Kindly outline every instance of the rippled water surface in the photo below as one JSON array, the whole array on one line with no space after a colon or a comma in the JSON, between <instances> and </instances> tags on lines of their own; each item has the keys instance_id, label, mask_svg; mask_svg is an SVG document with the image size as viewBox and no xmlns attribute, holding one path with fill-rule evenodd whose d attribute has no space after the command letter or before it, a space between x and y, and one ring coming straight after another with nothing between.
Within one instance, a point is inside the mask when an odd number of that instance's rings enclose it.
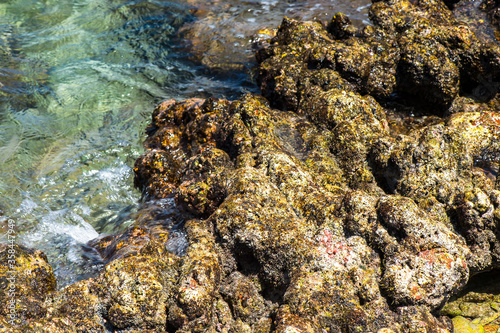
<instances>
[{"instance_id":1,"label":"rippled water surface","mask_svg":"<svg viewBox=\"0 0 500 333\"><path fill-rule=\"evenodd\" d=\"M367 1L287 1L269 0L199 1L49 0L4 0L0 5L0 199L1 241L6 241L7 220L15 221L17 242L43 250L55 270L60 287L95 273L97 268L85 263L85 243L101 234L116 233L132 222L131 214L137 209L140 195L133 187L133 163L142 151L143 130L155 105L163 99L214 96L234 98L247 91L258 92L252 78L252 36L265 27L276 28L284 15L296 18L328 20L336 11L346 12L359 25L366 19Z\"/></svg>"}]
</instances>

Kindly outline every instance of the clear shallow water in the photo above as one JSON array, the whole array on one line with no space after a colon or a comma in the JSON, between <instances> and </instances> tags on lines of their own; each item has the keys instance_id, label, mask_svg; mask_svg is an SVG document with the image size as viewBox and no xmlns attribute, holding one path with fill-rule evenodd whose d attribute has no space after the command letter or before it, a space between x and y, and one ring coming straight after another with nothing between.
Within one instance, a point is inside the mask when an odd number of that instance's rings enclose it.
<instances>
[{"instance_id":1,"label":"clear shallow water","mask_svg":"<svg viewBox=\"0 0 500 333\"><path fill-rule=\"evenodd\" d=\"M117 233L132 223L132 214L137 210L140 194L133 187L133 163L142 151L143 132L154 106L163 99L213 96L234 98L247 91L258 92L251 78L252 57L251 36L263 27L277 27L283 16L310 19L328 19L337 11L344 11L359 23L366 19L366 1L355 2L321 1L234 0L229 2L214 1L72 0L9 0L0 4L0 241L6 241L7 220L14 220L18 242L44 251L55 270L59 287L94 274L99 267L85 243L101 234Z\"/></svg>"}]
</instances>

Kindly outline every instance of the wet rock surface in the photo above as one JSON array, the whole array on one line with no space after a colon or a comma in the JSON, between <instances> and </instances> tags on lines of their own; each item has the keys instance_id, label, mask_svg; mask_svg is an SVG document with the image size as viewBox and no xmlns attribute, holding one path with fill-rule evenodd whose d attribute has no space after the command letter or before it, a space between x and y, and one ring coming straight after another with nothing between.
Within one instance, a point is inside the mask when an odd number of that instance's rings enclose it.
<instances>
[{"instance_id":1,"label":"wet rock surface","mask_svg":"<svg viewBox=\"0 0 500 333\"><path fill-rule=\"evenodd\" d=\"M162 102L153 112L143 155L135 161L135 184L143 193L143 205L133 225L122 234L103 237L88 243L100 256L104 268L98 276L55 291L54 277L41 253L17 247L19 271L41 271L19 281L19 295L31 295L19 303L16 326L9 324L3 308L2 331L95 332L113 331L172 332L444 332L488 329L498 321L498 297L486 292L456 298L472 276L500 267L498 165L500 161L500 118L499 111L500 51L497 45L481 43L467 25L456 19L443 1L383 1L374 3L370 11L373 25L357 30L345 15L337 14L329 23L301 22L285 18L269 46L257 53L263 97L249 94L234 101L212 98ZM37 303L29 311L23 302ZM4 246L0 255L9 254Z\"/></svg>"},{"instance_id":2,"label":"wet rock surface","mask_svg":"<svg viewBox=\"0 0 500 333\"><path fill-rule=\"evenodd\" d=\"M18 323L32 318L43 317L47 312L47 307L43 304L48 295L56 289L56 281L52 270L44 254L38 250L33 250L16 244L4 243L0 245L0 284L1 282L0 296L3 301L0 308L0 312L1 316L12 323Z\"/></svg>"},{"instance_id":3,"label":"wet rock surface","mask_svg":"<svg viewBox=\"0 0 500 333\"><path fill-rule=\"evenodd\" d=\"M481 9L487 13L488 17L491 21L491 23L495 25L500 28L500 2L497 0L486 0L481 3ZM500 37L500 35L496 34L497 38Z\"/></svg>"},{"instance_id":4,"label":"wet rock surface","mask_svg":"<svg viewBox=\"0 0 500 333\"><path fill-rule=\"evenodd\" d=\"M499 273L497 269L493 271L475 276L471 278L466 288L451 299L440 311L439 313L453 317L453 320L456 332L496 332L500 327L500 314L498 304L500 300L499 296L498 279Z\"/></svg>"}]
</instances>

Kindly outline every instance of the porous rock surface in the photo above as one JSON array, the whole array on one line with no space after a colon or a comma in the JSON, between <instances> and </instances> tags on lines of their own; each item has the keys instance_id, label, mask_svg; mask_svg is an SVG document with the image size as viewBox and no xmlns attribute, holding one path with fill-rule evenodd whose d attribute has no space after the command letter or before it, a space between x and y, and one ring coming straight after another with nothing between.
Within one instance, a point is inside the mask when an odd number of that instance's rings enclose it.
<instances>
[{"instance_id":1,"label":"porous rock surface","mask_svg":"<svg viewBox=\"0 0 500 333\"><path fill-rule=\"evenodd\" d=\"M496 181L500 151L500 118L497 88L500 80L500 52L498 46L480 43L466 25L454 19L448 7L440 1L376 1L370 10L373 25L357 31L343 14L337 14L328 25L284 19L269 47L258 52L262 97L248 94L233 102L215 98L163 102L154 110L143 154L135 164L135 185L142 190L145 206L134 225L124 233L95 240L91 244L109 262L98 277L79 282L55 293L47 268L24 283L24 294L44 286L45 293L34 293L30 301L41 310L28 312L20 303L16 326L8 324L2 311L5 332L316 332L452 332L452 320L438 313L447 300L465 286L472 275L500 267L500 245L497 225L500 221L500 190ZM18 260L19 267L36 262L41 268L48 265L39 254L18 248L30 260ZM463 325L459 317L453 323Z\"/></svg>"}]
</instances>

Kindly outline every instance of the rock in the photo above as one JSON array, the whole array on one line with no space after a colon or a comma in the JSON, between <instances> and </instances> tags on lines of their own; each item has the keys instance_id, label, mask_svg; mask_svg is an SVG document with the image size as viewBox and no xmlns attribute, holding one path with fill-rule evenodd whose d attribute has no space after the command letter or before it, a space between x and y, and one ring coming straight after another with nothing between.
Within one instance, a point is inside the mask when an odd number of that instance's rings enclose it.
<instances>
[{"instance_id":1,"label":"rock","mask_svg":"<svg viewBox=\"0 0 500 333\"><path fill-rule=\"evenodd\" d=\"M398 69L400 76L400 83L398 88L404 93L412 96L419 97L426 96L431 103L448 105L458 95L460 75L458 67L451 59L451 55L447 48L434 39L417 36L412 32L408 36L404 35L399 40L401 56Z\"/></svg>"},{"instance_id":2,"label":"rock","mask_svg":"<svg viewBox=\"0 0 500 333\"><path fill-rule=\"evenodd\" d=\"M92 280L80 281L72 285L68 286L56 295L53 296L48 304L51 311L50 315L43 319L40 326L35 326L32 328L37 328L52 327L54 329L58 327L65 330L81 331L86 330L94 332L102 331L106 327L106 322L103 317L102 302L96 294L94 288L94 284ZM63 327L59 326L62 323L66 323ZM57 309L56 311L51 309Z\"/></svg>"},{"instance_id":3,"label":"rock","mask_svg":"<svg viewBox=\"0 0 500 333\"><path fill-rule=\"evenodd\" d=\"M500 298L498 292L498 284L496 283L499 271L495 270L490 272L485 273L472 277L466 289L455 296L440 310L441 314L453 317L454 328L458 330L460 326L470 329L480 329L482 326L486 332L496 332L500 327Z\"/></svg>"},{"instance_id":4,"label":"rock","mask_svg":"<svg viewBox=\"0 0 500 333\"><path fill-rule=\"evenodd\" d=\"M239 272L235 271L228 276L229 281L224 286L221 290L222 297L227 300L229 305L233 310L236 317L241 319L245 323L254 331L259 330L269 332L271 328L272 320L268 315L275 310L272 302L265 300L261 294L262 288L257 289L259 284Z\"/></svg>"},{"instance_id":5,"label":"rock","mask_svg":"<svg viewBox=\"0 0 500 333\"><path fill-rule=\"evenodd\" d=\"M467 25L455 19L442 1L411 2L407 1L377 1L370 7L370 18L374 25L366 27L360 31L354 31L346 18L338 14L326 28L320 25L298 22L285 17L269 48L258 51L259 73L258 83L261 87L263 95L271 100L274 106L282 109L306 111L312 109L307 100L318 91L326 91L333 88L330 84L335 83L337 89L354 90L362 94L370 94L380 102L395 101L415 109L420 113L441 115L462 92L481 101L491 100L497 92L500 72L500 52L498 46L482 44ZM331 79L327 85L324 80L310 80L326 69L336 72L328 75ZM307 81L314 84L302 84Z\"/></svg>"},{"instance_id":6,"label":"rock","mask_svg":"<svg viewBox=\"0 0 500 333\"><path fill-rule=\"evenodd\" d=\"M236 327L244 332L255 328L257 322L267 332L272 326L269 321L276 315L276 330L294 329L312 331L327 327L343 331L342 327L364 330L391 329L402 332L416 325L410 317L421 316L434 328L446 329L447 324L435 319L428 311L437 307L466 282L468 275L467 259L469 251L463 239L449 230L446 221L436 225L411 199L397 196L380 197L383 192L376 184L363 186L355 192L349 192L345 176L354 163L340 162L340 157L350 149L347 145L337 145L329 134L345 123L358 130L359 145L363 150L355 155L361 164L367 162L370 146L382 138L389 136L389 129L381 106L372 99L362 97L352 92L332 93L332 107L317 111L317 119L310 115L312 123L293 113L270 109L267 102L260 97L248 95L237 101L207 100L194 118L186 117L177 126L188 133L202 126L207 114L212 119L209 139L199 143L198 137L179 134L183 159L200 162L187 164L184 181L194 184L207 181L203 174L223 178L206 184L207 191L217 182L220 187L220 202L206 218L205 211L193 209L192 203L206 197L204 192L197 192L186 200L182 186L172 192L178 204L205 221L196 223L196 228L212 241L192 243L210 247L196 250L198 267L186 266L186 272L201 270L191 280L181 283L178 301L171 308L169 318L179 329L197 324L206 329L212 325L206 318L213 318L218 310L227 313L227 306L232 310L232 315L220 323L221 327ZM369 218L366 227L355 207L367 195L367 207ZM391 308L389 301L407 310L398 313ZM174 111L184 104L189 110L190 102L168 106ZM414 282L405 284L404 276L413 276ZM391 236L394 232L406 234L408 238ZM413 266L400 266L399 262L413 262ZM159 192L152 188L147 197ZM369 164L364 164L367 172L371 172ZM205 259L210 270L203 269ZM212 283L221 284L220 288L212 287ZM195 226L188 222L186 230ZM167 147L164 154L172 154Z\"/></svg>"},{"instance_id":7,"label":"rock","mask_svg":"<svg viewBox=\"0 0 500 333\"><path fill-rule=\"evenodd\" d=\"M382 284L395 303L406 304L425 304L433 308L437 307L446 299L447 295L458 291L459 286L464 285L468 277L468 266L465 260L469 255L469 251L462 238L437 221L428 219L411 199L391 196L379 199L377 210L383 225L396 235L396 247L389 243L391 255L386 255L384 264L385 270L382 280Z\"/></svg>"},{"instance_id":8,"label":"rock","mask_svg":"<svg viewBox=\"0 0 500 333\"><path fill-rule=\"evenodd\" d=\"M369 97L364 97L349 91L332 89L326 92L318 94L311 100L309 118L316 124L324 126L332 132L333 137L331 150L337 157L344 170L349 170L346 174L351 185L373 182L373 177L366 163L368 153L372 144L377 138L388 134L388 124L383 110L375 100Z\"/></svg>"},{"instance_id":9,"label":"rock","mask_svg":"<svg viewBox=\"0 0 500 333\"><path fill-rule=\"evenodd\" d=\"M171 294L176 275L175 264L176 259L165 256L158 258L147 256L137 256L113 261L106 267L96 280L96 288L100 298L106 300L107 309L106 320L114 327L118 329L130 328L163 330L167 318L166 311L166 306L168 298Z\"/></svg>"},{"instance_id":10,"label":"rock","mask_svg":"<svg viewBox=\"0 0 500 333\"><path fill-rule=\"evenodd\" d=\"M500 27L500 2L497 0L484 0L480 5L482 10L486 12L492 24L496 26L498 30Z\"/></svg>"},{"instance_id":11,"label":"rock","mask_svg":"<svg viewBox=\"0 0 500 333\"><path fill-rule=\"evenodd\" d=\"M33 317L43 317L47 312L47 308L44 303L48 295L54 291L56 287L56 280L52 269L48 262L46 257L41 251L30 249L26 247L11 243L2 243L0 246L0 279L2 286L0 293L2 301L0 308L0 315L13 326L23 326Z\"/></svg>"},{"instance_id":12,"label":"rock","mask_svg":"<svg viewBox=\"0 0 500 333\"><path fill-rule=\"evenodd\" d=\"M148 201L142 204L135 218L135 222L123 232L115 235L103 235L88 242L87 245L91 248L97 250L102 260L102 264L115 260L114 259L137 255L143 247L152 240L159 242L166 243L166 248L178 255L183 255L185 251L185 238L183 233L178 231L175 227L184 221L172 197Z\"/></svg>"},{"instance_id":13,"label":"rock","mask_svg":"<svg viewBox=\"0 0 500 333\"><path fill-rule=\"evenodd\" d=\"M470 322L465 318L460 316L453 318L453 322L454 332L459 333L473 333L471 332L478 333L483 333L485 332L483 326L479 324L475 324Z\"/></svg>"}]
</instances>

